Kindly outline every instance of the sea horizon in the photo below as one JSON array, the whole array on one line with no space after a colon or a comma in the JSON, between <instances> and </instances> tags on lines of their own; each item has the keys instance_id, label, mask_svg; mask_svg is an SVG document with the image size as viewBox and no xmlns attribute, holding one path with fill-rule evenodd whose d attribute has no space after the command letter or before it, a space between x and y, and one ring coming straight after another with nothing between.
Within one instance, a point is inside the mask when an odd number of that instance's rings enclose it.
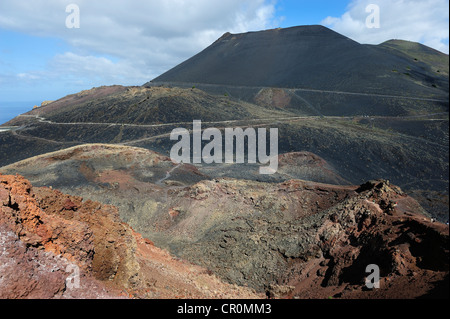
<instances>
[{"instance_id":1,"label":"sea horizon","mask_svg":"<svg viewBox=\"0 0 450 319\"><path fill-rule=\"evenodd\" d=\"M9 121L19 115L27 112L32 110L34 105L39 105L42 103L39 101L0 101L0 125L1 125Z\"/></svg>"}]
</instances>

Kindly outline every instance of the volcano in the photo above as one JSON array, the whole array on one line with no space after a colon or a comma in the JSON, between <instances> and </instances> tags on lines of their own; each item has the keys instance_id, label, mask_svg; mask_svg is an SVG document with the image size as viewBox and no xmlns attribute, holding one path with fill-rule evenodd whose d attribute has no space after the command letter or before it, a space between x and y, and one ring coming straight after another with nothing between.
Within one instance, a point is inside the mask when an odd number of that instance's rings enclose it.
<instances>
[{"instance_id":1,"label":"volcano","mask_svg":"<svg viewBox=\"0 0 450 319\"><path fill-rule=\"evenodd\" d=\"M226 33L206 49L151 81L149 84L165 82L180 83L196 83L231 86L297 88L364 93L379 93L406 96L410 94L419 97L448 97L448 80L443 71L435 68L429 63L431 55L435 60L446 61L448 70L448 56L440 52L418 44L413 53L407 43L390 42L379 45L364 45L320 25L313 25L235 34ZM405 46L409 48L408 54L402 51Z\"/></svg>"}]
</instances>

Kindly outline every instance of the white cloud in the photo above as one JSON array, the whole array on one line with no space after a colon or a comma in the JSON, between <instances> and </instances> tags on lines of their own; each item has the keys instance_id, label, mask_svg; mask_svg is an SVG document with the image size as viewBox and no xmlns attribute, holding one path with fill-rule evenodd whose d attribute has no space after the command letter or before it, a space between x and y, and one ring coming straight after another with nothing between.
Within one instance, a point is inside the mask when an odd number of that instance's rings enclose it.
<instances>
[{"instance_id":1,"label":"white cloud","mask_svg":"<svg viewBox=\"0 0 450 319\"><path fill-rule=\"evenodd\" d=\"M272 27L275 11L274 4L261 0L188 0L141 1L137 0L37 0L31 1L1 0L0 5L0 28L27 33L35 36L56 37L64 39L73 48L73 52L55 56L48 64L48 70L29 71L30 75L54 77L57 72L67 71L74 75L86 78L93 76L104 79L106 84L118 83L127 85L144 83L200 51L226 32L244 32ZM80 28L70 29L66 27L66 6L73 3L80 8Z\"/></svg>"},{"instance_id":2,"label":"white cloud","mask_svg":"<svg viewBox=\"0 0 450 319\"><path fill-rule=\"evenodd\" d=\"M87 81L91 80L104 81L104 84L108 84L128 82L142 83L148 80L148 73L143 69L144 65L139 68L140 62L132 63L128 60L120 60L115 62L105 57L78 55L71 52L56 55L50 62L49 67L50 71L47 76L55 78L61 75L67 79L77 79Z\"/></svg>"},{"instance_id":3,"label":"white cloud","mask_svg":"<svg viewBox=\"0 0 450 319\"><path fill-rule=\"evenodd\" d=\"M448 54L449 50L449 4L448 0L353 0L349 5L347 11L340 17L328 17L322 21L322 24L361 43L378 44L391 39L399 39L419 42ZM380 28L366 28L366 18L370 13L366 13L366 7L370 4L375 4L379 6L380 10Z\"/></svg>"},{"instance_id":4,"label":"white cloud","mask_svg":"<svg viewBox=\"0 0 450 319\"><path fill-rule=\"evenodd\" d=\"M28 73L21 73L17 74L17 77L22 80L39 80L41 77L39 75Z\"/></svg>"},{"instance_id":5,"label":"white cloud","mask_svg":"<svg viewBox=\"0 0 450 319\"><path fill-rule=\"evenodd\" d=\"M59 90L63 87L73 89L83 86L92 86L116 84L129 85L140 85L155 77L205 48L226 32L236 33L277 27L281 17L276 16L275 8L276 0L103 0L0 0L0 28L36 36L63 39L71 48L49 60L46 65L29 63L31 69L24 68L16 69L5 61L1 61L0 80L2 84L0 95L25 89L34 90ZM321 23L361 43L378 43L395 38L421 42L432 47L448 53L448 0L352 0L345 14L339 17L327 17ZM381 12L381 29L366 29L365 22L367 15L365 8L370 3L379 4ZM68 29L65 24L67 16L66 5L77 4L80 10L80 29ZM8 43L1 43L1 51L8 50ZM37 59L30 50L29 60Z\"/></svg>"}]
</instances>

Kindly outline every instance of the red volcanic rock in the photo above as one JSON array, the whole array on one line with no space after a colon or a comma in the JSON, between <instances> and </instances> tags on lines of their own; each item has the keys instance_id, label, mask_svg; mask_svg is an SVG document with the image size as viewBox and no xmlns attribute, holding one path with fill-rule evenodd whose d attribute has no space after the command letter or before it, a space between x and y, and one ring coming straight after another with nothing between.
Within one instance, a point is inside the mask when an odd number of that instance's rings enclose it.
<instances>
[{"instance_id":1,"label":"red volcanic rock","mask_svg":"<svg viewBox=\"0 0 450 319\"><path fill-rule=\"evenodd\" d=\"M449 226L434 221L421 213L422 209L415 200L405 194L398 188L384 181L372 181L363 185L355 191L361 195L343 201L322 225L318 232L323 257L309 261L302 266L301 276L291 277L289 283L295 287L293 294L300 298L310 298L335 296L341 298L387 298L448 297L449 237ZM366 265L375 264L380 268L380 289L366 289L363 275L366 274ZM447 291L441 290L446 285Z\"/></svg>"},{"instance_id":2,"label":"red volcanic rock","mask_svg":"<svg viewBox=\"0 0 450 319\"><path fill-rule=\"evenodd\" d=\"M254 102L259 105L267 107L271 107L284 108L290 105L292 97L285 89L273 88L264 88L257 93L254 98Z\"/></svg>"},{"instance_id":3,"label":"red volcanic rock","mask_svg":"<svg viewBox=\"0 0 450 319\"><path fill-rule=\"evenodd\" d=\"M0 298L147 298L174 298L181 296L195 298L262 298L249 289L225 284L202 268L174 258L134 231L125 223L121 222L116 208L91 201L84 202L82 198L64 194L59 191L48 188L33 188L29 182L19 175L9 176L0 174ZM73 281L66 281L74 274L73 269L79 269L79 286L74 288Z\"/></svg>"},{"instance_id":4,"label":"red volcanic rock","mask_svg":"<svg viewBox=\"0 0 450 319\"><path fill-rule=\"evenodd\" d=\"M29 248L22 242L18 238L14 233L3 225L0 225L0 298L50 298L63 292L65 288L65 275L63 271L65 268L62 259L46 253L33 247Z\"/></svg>"},{"instance_id":5,"label":"red volcanic rock","mask_svg":"<svg viewBox=\"0 0 450 319\"><path fill-rule=\"evenodd\" d=\"M293 178L338 185L349 185L350 183L340 176L333 167L322 158L311 152L304 151L302 152L292 152L279 155L278 159L279 163L278 169L278 173L284 174Z\"/></svg>"},{"instance_id":6,"label":"red volcanic rock","mask_svg":"<svg viewBox=\"0 0 450 319\"><path fill-rule=\"evenodd\" d=\"M65 211L66 210L71 210L76 211L78 207L77 204L73 203L70 199L66 199L66 200L63 207Z\"/></svg>"},{"instance_id":7,"label":"red volcanic rock","mask_svg":"<svg viewBox=\"0 0 450 319\"><path fill-rule=\"evenodd\" d=\"M85 224L75 220L69 221L53 217L44 212L40 207L35 197L31 192L31 184L21 176L8 176L0 175L0 183L2 187L1 198L3 206L1 206L0 223L5 225L15 233L22 242L29 246L41 248L82 264L85 268L90 268L90 260L92 260L93 252L92 233Z\"/></svg>"},{"instance_id":8,"label":"red volcanic rock","mask_svg":"<svg viewBox=\"0 0 450 319\"><path fill-rule=\"evenodd\" d=\"M386 181L372 181L360 186L336 186L293 180L277 185L228 180L202 182L189 189L181 189L180 198L191 206L193 202L201 204L188 221L189 212L183 204L170 206L159 226L167 228L174 223L183 223L182 231L200 227L206 222L200 219L210 217L210 207L218 204L220 198L225 201L229 210L247 205L264 209L267 224L252 222L253 231L228 232L217 249L214 242L185 248L205 251L211 254L217 251L223 267L229 262L220 255L226 250L238 248L236 254L245 249L250 252L242 262L245 266L249 260L265 262L256 250L268 239L274 247L280 247L275 255L286 260L264 292L256 293L249 288L228 284L211 274L222 268L204 268L174 257L137 233L127 224L120 220L117 208L66 194L49 188L33 188L27 180L20 176L0 175L0 298L240 298L253 299L268 296L276 298L325 298L329 297L350 298L407 298L448 296L449 226L427 218L417 202ZM380 289L365 289L366 265L375 264L380 268ZM74 289L67 281L74 268L79 270L80 286ZM285 201L276 206L276 199L288 195L299 200L309 199L303 203ZM283 211L281 223L271 225L268 219ZM292 233L295 225L288 222L290 218L300 222L302 233ZM249 235L255 240L259 230L260 240L257 246L246 240ZM231 207L232 198L243 201ZM283 245L275 246L281 237ZM259 273L255 280L261 280Z\"/></svg>"}]
</instances>

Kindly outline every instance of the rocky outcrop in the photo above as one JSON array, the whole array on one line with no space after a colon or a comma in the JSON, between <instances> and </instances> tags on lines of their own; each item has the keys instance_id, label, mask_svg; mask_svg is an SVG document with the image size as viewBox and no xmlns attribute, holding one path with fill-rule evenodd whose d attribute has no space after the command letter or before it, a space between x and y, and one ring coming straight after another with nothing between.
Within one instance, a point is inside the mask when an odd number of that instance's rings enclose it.
<instances>
[{"instance_id":1,"label":"rocky outcrop","mask_svg":"<svg viewBox=\"0 0 450 319\"><path fill-rule=\"evenodd\" d=\"M271 184L229 179L218 179L210 181L202 181L190 187L171 190L166 202L167 211L162 206L147 217L146 234L175 254L209 269L228 282L251 287L272 297L322 298L326 296L368 298L368 297L411 298L433 294L432 289L444 284L448 274L448 225L433 221L415 200L403 193L401 189L383 180L368 182L358 187L330 185L294 180L278 184ZM366 266L376 264L380 269L381 280L388 282L380 290L370 291L365 287Z\"/></svg>"},{"instance_id":2,"label":"rocky outcrop","mask_svg":"<svg viewBox=\"0 0 450 319\"><path fill-rule=\"evenodd\" d=\"M390 185L388 181L371 181L356 189L357 195L344 201L324 213L315 241L321 252L320 257L293 266L289 273L296 272L299 276L286 277L285 282L296 286L293 293L299 297L314 297L317 293L344 298L389 298L448 297L448 292L440 289L448 285L449 250L449 229L447 225L435 221L426 215L416 201L406 195L397 187ZM369 265L377 265L380 270L380 289L367 289L365 279L368 275L365 268Z\"/></svg>"},{"instance_id":3,"label":"rocky outcrop","mask_svg":"<svg viewBox=\"0 0 450 319\"><path fill-rule=\"evenodd\" d=\"M407 298L448 296L448 277L449 255L449 226L433 221L415 200L403 193L401 189L383 180L370 181L360 186L340 186L293 180L277 184L223 178L199 182L189 186L155 187L152 193L145 192L147 212L129 216L120 216L117 208L66 194L48 187L34 188L22 176L0 175L0 262L1 298L91 298L114 297L163 298L324 298ZM368 289L365 284L367 265L377 265L380 270L380 289ZM67 279L73 266L79 267L82 285L80 290L68 289ZM127 218L142 235L123 222L123 217Z\"/></svg>"},{"instance_id":4,"label":"rocky outcrop","mask_svg":"<svg viewBox=\"0 0 450 319\"><path fill-rule=\"evenodd\" d=\"M294 180L278 184L259 183L229 179L199 182L191 187L171 191L171 207L150 217L150 223L144 226L155 231L153 235L159 244L165 245L177 255L209 269L228 282L251 287L272 297L322 298L332 296L344 298L403 298L412 298L432 295L437 287L444 285L448 277L448 225L433 221L415 200L387 181L371 181L358 187L330 185ZM365 284L366 267L373 264L378 265L383 283L379 290L368 290Z\"/></svg>"},{"instance_id":5,"label":"rocky outcrop","mask_svg":"<svg viewBox=\"0 0 450 319\"><path fill-rule=\"evenodd\" d=\"M76 205L67 197L61 198L64 205L48 213L43 210L39 199L35 194L30 183L21 176L5 176L0 174L0 230L2 245L0 275L1 284L0 298L62 298L66 297L87 298L110 298L119 296L118 290L114 288L108 288L91 274L100 268L94 263L96 254L100 248L94 237L96 233L89 227L93 224L83 221L83 218L68 218L68 212L74 213L79 209L88 209L78 201ZM74 268L82 279L82 289L68 290L66 279L71 276ZM53 192L54 199L63 194L49 189L48 192Z\"/></svg>"},{"instance_id":6,"label":"rocky outcrop","mask_svg":"<svg viewBox=\"0 0 450 319\"><path fill-rule=\"evenodd\" d=\"M86 225L76 220L68 221L58 218L52 218L52 216L42 211L36 199L31 194L31 184L23 178L17 178L9 176L1 176L0 200L1 208L0 223L6 226L13 231L22 242L31 247L42 248L55 254L83 264L83 268L89 269L93 268L89 261L93 259L93 235Z\"/></svg>"},{"instance_id":7,"label":"rocky outcrop","mask_svg":"<svg viewBox=\"0 0 450 319\"><path fill-rule=\"evenodd\" d=\"M46 100L42 102L40 106L43 107L41 106L45 106L55 101L51 100Z\"/></svg>"},{"instance_id":8,"label":"rocky outcrop","mask_svg":"<svg viewBox=\"0 0 450 319\"><path fill-rule=\"evenodd\" d=\"M255 104L267 107L284 108L289 105L291 101L291 97L287 91L283 89L275 88L263 88L255 95L254 100Z\"/></svg>"},{"instance_id":9,"label":"rocky outcrop","mask_svg":"<svg viewBox=\"0 0 450 319\"><path fill-rule=\"evenodd\" d=\"M348 185L352 184L338 174L335 168L334 168L322 158L315 154L307 151L303 151L301 152L292 152L279 155L278 163L278 173L283 174L292 178L329 184L340 185Z\"/></svg>"},{"instance_id":10,"label":"rocky outcrop","mask_svg":"<svg viewBox=\"0 0 450 319\"><path fill-rule=\"evenodd\" d=\"M143 238L125 223L121 222L115 207L90 201L83 201L81 197L70 196L49 188L33 188L29 182L19 175L0 175L0 239L1 243L0 262L0 298L108 298L125 297L178 298L182 297L205 298L228 298L232 297L253 298L261 297L247 289L225 284L205 269L174 258L166 252L154 246L152 242ZM75 268L79 277L79 286L76 290L67 280L73 273Z\"/></svg>"},{"instance_id":11,"label":"rocky outcrop","mask_svg":"<svg viewBox=\"0 0 450 319\"><path fill-rule=\"evenodd\" d=\"M137 248L132 229L126 224L121 222L116 207L105 205L90 201L83 202L82 198L65 195L58 191L47 188L34 189L34 192L39 206L47 214L60 218L69 223L82 223L87 229L84 236L89 236L92 247L92 255L82 256L76 260L83 262L89 261L89 267L97 279L112 282L122 287L129 288L139 286L139 265L134 255ZM74 236L71 240L64 240L64 243L68 242L73 243L76 249L80 247L81 240ZM68 230L72 230L72 227L67 227Z\"/></svg>"}]
</instances>

